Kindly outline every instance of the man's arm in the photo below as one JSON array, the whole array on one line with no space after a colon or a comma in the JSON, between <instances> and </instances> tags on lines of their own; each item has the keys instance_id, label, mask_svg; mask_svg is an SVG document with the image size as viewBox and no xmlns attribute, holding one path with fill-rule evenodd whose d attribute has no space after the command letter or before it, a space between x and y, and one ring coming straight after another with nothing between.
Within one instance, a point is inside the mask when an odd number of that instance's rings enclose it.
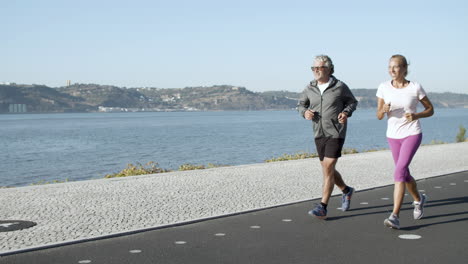
<instances>
[{"instance_id":1,"label":"man's arm","mask_svg":"<svg viewBox=\"0 0 468 264\"><path fill-rule=\"evenodd\" d=\"M310 101L307 95L306 94L306 88L302 93L298 102L297 107L298 111L303 118L305 118L305 113L308 109L310 106Z\"/></svg>"},{"instance_id":2,"label":"man's arm","mask_svg":"<svg viewBox=\"0 0 468 264\"><path fill-rule=\"evenodd\" d=\"M346 117L351 117L353 112L356 110L358 103L358 102L354 96L349 88L345 85L344 90L344 108L342 112L343 112L348 116Z\"/></svg>"}]
</instances>

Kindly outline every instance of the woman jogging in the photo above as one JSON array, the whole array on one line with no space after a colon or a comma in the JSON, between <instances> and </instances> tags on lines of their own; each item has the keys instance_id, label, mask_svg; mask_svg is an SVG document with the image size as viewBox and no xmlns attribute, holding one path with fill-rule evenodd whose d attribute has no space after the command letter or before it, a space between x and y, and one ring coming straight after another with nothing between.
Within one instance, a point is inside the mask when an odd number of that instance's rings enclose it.
<instances>
[{"instance_id":1,"label":"woman jogging","mask_svg":"<svg viewBox=\"0 0 468 264\"><path fill-rule=\"evenodd\" d=\"M408 73L408 64L406 58L401 55L394 55L390 58L388 70L392 80L387 81L380 84L376 94L378 103L377 110L377 117L380 121L387 113L387 130L386 134L393 157L395 165L394 178L394 204L393 211L390 215L384 222L385 226L396 229L400 229L399 215L406 187L414 200L413 204L414 208L413 215L414 219L421 219L423 215L424 205L427 198L424 194L420 194L417 189L417 185L409 170L410 163L420 145L422 138L422 132L419 119L432 116L434 112L433 106L422 87L419 83L407 80L406 77ZM417 106L420 101L424 107L424 111L417 113Z\"/></svg>"}]
</instances>

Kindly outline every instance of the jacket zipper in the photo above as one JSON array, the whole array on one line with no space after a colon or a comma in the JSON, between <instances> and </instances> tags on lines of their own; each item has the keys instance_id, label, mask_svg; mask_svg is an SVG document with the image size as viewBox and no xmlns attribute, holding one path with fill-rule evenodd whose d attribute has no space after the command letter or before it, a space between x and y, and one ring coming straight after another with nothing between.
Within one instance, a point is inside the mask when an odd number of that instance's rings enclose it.
<instances>
[{"instance_id":1,"label":"jacket zipper","mask_svg":"<svg viewBox=\"0 0 468 264\"><path fill-rule=\"evenodd\" d=\"M324 114L323 113L323 95L321 92L321 96L320 111L320 115ZM325 135L322 121L323 119L324 118L320 118L320 123L321 133L324 138Z\"/></svg>"},{"instance_id":2,"label":"jacket zipper","mask_svg":"<svg viewBox=\"0 0 468 264\"><path fill-rule=\"evenodd\" d=\"M323 120L322 116L323 110L323 96L326 91L330 88L333 82L332 82L322 93L318 87L316 88L318 89L321 96L320 109L320 123L321 133L323 137L326 137L326 134L323 125L322 120Z\"/></svg>"}]
</instances>

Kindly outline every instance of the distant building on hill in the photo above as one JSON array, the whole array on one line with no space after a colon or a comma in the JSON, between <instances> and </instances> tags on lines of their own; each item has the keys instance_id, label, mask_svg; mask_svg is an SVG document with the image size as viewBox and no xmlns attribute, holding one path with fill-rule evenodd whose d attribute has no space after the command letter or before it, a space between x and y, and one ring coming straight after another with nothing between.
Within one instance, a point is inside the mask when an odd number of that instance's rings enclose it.
<instances>
[{"instance_id":1,"label":"distant building on hill","mask_svg":"<svg viewBox=\"0 0 468 264\"><path fill-rule=\"evenodd\" d=\"M9 104L9 112L12 113L26 113L27 111L27 105L25 104Z\"/></svg>"}]
</instances>

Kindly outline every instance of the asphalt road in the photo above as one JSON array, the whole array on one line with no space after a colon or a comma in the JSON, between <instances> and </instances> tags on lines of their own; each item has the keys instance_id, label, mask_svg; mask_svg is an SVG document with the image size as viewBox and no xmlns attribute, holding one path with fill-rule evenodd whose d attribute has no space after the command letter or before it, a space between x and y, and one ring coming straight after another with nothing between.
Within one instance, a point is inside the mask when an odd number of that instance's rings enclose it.
<instances>
[{"instance_id":1,"label":"asphalt road","mask_svg":"<svg viewBox=\"0 0 468 264\"><path fill-rule=\"evenodd\" d=\"M141 264L172 263L350 263L465 263L468 256L468 171L419 180L417 188L428 196L425 215L422 220L412 220L411 196L406 196L400 217L401 229L395 230L384 227L383 220L391 213L393 185L358 192L354 194L350 211L342 212L336 208L340 206L340 196L334 196L330 201L327 220L318 220L306 214L318 200L314 200L192 223L163 228L127 235L26 252L7 255L0 257L0 264L45 263L136 263Z\"/></svg>"}]
</instances>

